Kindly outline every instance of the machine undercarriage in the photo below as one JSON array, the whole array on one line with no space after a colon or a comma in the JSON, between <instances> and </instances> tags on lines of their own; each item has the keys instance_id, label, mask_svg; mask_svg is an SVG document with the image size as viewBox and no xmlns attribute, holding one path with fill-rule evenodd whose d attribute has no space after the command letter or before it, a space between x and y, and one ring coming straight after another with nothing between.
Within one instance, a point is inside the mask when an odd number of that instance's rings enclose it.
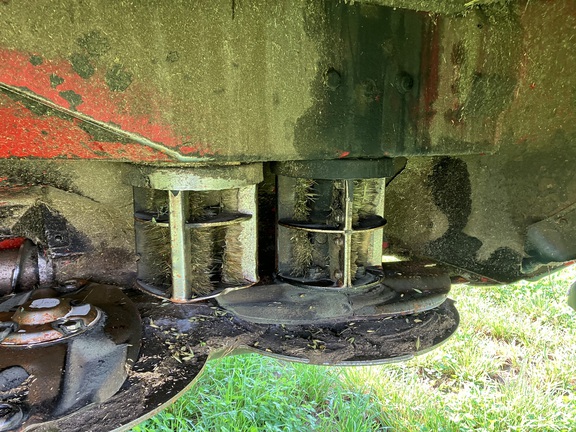
<instances>
[{"instance_id":1,"label":"machine undercarriage","mask_svg":"<svg viewBox=\"0 0 576 432\"><path fill-rule=\"evenodd\" d=\"M293 361L327 365L367 365L407 360L443 343L456 331L460 317L448 294L453 283L498 284L540 277L576 260L576 177L571 166L576 157L576 88L575 69L576 7L572 1L418 1L414 0L253 2L110 2L38 1L32 6L9 0L0 3L0 261L0 430L60 431L125 429L150 416L191 386L209 358L253 352Z\"/></svg>"}]
</instances>

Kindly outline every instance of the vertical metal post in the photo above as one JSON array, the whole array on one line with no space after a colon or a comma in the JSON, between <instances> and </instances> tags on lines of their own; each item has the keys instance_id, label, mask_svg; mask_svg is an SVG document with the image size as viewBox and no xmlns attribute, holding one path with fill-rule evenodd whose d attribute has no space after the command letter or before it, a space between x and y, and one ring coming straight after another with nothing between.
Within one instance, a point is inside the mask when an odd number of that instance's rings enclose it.
<instances>
[{"instance_id":1,"label":"vertical metal post","mask_svg":"<svg viewBox=\"0 0 576 432\"><path fill-rule=\"evenodd\" d=\"M370 235L371 237L370 247L367 255L369 260L366 264L369 266L380 266L382 262L383 248L383 229L373 231ZM374 204L376 210L375 215L382 217L385 215L385 188L386 178L378 179L379 184L379 193L378 193Z\"/></svg>"},{"instance_id":2,"label":"vertical metal post","mask_svg":"<svg viewBox=\"0 0 576 432\"><path fill-rule=\"evenodd\" d=\"M353 180L344 180L344 242L343 273L343 287L351 287L353 275L351 273L352 261L352 238L353 228L352 224L353 218L353 204L354 182Z\"/></svg>"},{"instance_id":3,"label":"vertical metal post","mask_svg":"<svg viewBox=\"0 0 576 432\"><path fill-rule=\"evenodd\" d=\"M190 300L192 295L190 281L192 276L190 255L191 249L190 231L185 227L189 216L189 203L187 191L169 191L169 218L171 249L172 281L172 292L171 299L176 302Z\"/></svg>"},{"instance_id":4,"label":"vertical metal post","mask_svg":"<svg viewBox=\"0 0 576 432\"><path fill-rule=\"evenodd\" d=\"M238 204L237 211L253 215L251 219L242 223L242 232L238 241L243 245L242 256L242 269L244 279L250 282L255 282L258 280L257 257L257 209L257 189L256 185L250 185L238 189Z\"/></svg>"}]
</instances>

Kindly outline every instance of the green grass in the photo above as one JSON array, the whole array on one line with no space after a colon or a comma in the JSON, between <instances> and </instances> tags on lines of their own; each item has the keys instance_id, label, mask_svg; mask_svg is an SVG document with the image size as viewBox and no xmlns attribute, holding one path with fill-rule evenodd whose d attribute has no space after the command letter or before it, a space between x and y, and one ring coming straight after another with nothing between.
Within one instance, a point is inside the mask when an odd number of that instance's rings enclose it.
<instances>
[{"instance_id":1,"label":"green grass","mask_svg":"<svg viewBox=\"0 0 576 432\"><path fill-rule=\"evenodd\" d=\"M456 335L442 347L408 362L393 365L355 368L331 368L284 363L256 355L232 357L210 362L196 387L163 412L136 428L135 432L164 431L470 431L576 431L576 313L566 305L568 284L576 278L576 269L568 269L562 273L551 275L537 282L498 287L454 286L451 296L456 300L461 317L461 325Z\"/></svg>"}]
</instances>

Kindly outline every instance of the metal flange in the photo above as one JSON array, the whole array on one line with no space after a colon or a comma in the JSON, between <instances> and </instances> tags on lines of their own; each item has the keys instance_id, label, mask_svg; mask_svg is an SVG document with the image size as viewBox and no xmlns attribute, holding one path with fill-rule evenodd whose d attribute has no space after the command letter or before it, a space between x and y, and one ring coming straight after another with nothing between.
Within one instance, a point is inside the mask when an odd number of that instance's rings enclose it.
<instances>
[{"instance_id":1,"label":"metal flange","mask_svg":"<svg viewBox=\"0 0 576 432\"><path fill-rule=\"evenodd\" d=\"M380 159L352 159L318 160L295 161L277 162L272 164L271 169L274 174L288 177L329 180L342 180L363 179L392 177L398 170L394 159L390 158L384 158Z\"/></svg>"},{"instance_id":2,"label":"metal flange","mask_svg":"<svg viewBox=\"0 0 576 432\"><path fill-rule=\"evenodd\" d=\"M173 190L204 191L232 189L257 184L263 180L263 170L261 162L251 164L223 165L206 166L166 167L135 165L130 165L126 171L125 182L135 187L147 188L161 190Z\"/></svg>"}]
</instances>

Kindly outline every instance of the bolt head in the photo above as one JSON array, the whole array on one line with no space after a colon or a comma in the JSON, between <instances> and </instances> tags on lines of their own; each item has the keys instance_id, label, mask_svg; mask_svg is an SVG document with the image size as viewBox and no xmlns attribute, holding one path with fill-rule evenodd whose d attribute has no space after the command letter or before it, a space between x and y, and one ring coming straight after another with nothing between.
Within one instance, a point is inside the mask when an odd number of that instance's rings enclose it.
<instances>
[{"instance_id":1,"label":"bolt head","mask_svg":"<svg viewBox=\"0 0 576 432\"><path fill-rule=\"evenodd\" d=\"M76 319L78 320L69 320L64 322L57 325L57 329L61 331L64 335L68 335L80 331L83 327L84 329L84 323L82 320Z\"/></svg>"},{"instance_id":2,"label":"bolt head","mask_svg":"<svg viewBox=\"0 0 576 432\"><path fill-rule=\"evenodd\" d=\"M397 77L396 82L396 87L399 92L403 94L409 92L414 86L414 81L413 77L409 74L405 72L401 72Z\"/></svg>"},{"instance_id":3,"label":"bolt head","mask_svg":"<svg viewBox=\"0 0 576 432\"><path fill-rule=\"evenodd\" d=\"M336 90L341 85L342 79L340 73L333 68L331 68L326 71L324 78L324 82L327 87L332 90Z\"/></svg>"}]
</instances>

